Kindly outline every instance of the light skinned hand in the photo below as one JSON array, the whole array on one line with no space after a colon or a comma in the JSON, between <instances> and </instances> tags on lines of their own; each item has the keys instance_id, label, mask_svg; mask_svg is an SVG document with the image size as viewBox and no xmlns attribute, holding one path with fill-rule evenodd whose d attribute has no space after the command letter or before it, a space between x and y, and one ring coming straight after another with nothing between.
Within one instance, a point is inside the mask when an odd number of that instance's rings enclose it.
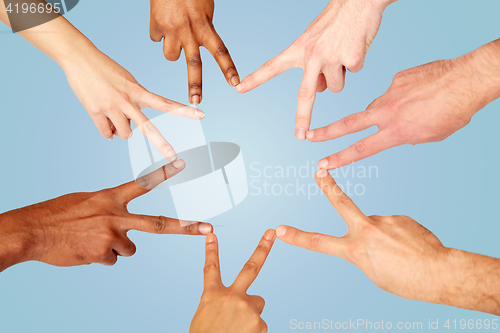
<instances>
[{"instance_id":1,"label":"light skinned hand","mask_svg":"<svg viewBox=\"0 0 500 333\"><path fill-rule=\"evenodd\" d=\"M396 74L390 87L383 95L372 102L365 111L350 115L327 126L309 131L307 135L308 140L315 142L331 140L375 126L379 127L377 132L359 141L344 150L329 156L319 161L319 167L329 169L338 168L376 154L386 149L405 144L417 144L441 141L468 124L473 115L489 103L500 96L500 39L456 59L436 61L400 72Z\"/></svg>"},{"instance_id":2,"label":"light skinned hand","mask_svg":"<svg viewBox=\"0 0 500 333\"><path fill-rule=\"evenodd\" d=\"M138 179L114 188L88 193L73 193L51 200L8 212L0 215L0 271L17 263L34 260L57 266L72 266L96 263L107 265L115 264L118 256L131 257L136 251L136 246L127 236L128 230L137 230L150 233L163 234L179 234L202 235L212 232L211 224L197 222L183 227L179 220L160 216L135 215L128 212L127 206L130 201L148 192L166 179L172 177L184 169L185 165L184 160L178 160Z\"/></svg>"},{"instance_id":3,"label":"light skinned hand","mask_svg":"<svg viewBox=\"0 0 500 333\"><path fill-rule=\"evenodd\" d=\"M131 119L145 136L169 162L174 161L177 157L174 149L158 130L140 110L150 108L163 112L182 116L193 119L201 119L205 116L202 111L195 108L186 106L149 92L138 83L130 73L107 56L95 48L92 56L86 55L77 61L74 59L62 65L70 86L94 122L102 136L111 140L114 134L123 139L129 139L133 133L130 124Z\"/></svg>"},{"instance_id":4,"label":"light skinned hand","mask_svg":"<svg viewBox=\"0 0 500 333\"><path fill-rule=\"evenodd\" d=\"M160 42L164 38L163 48L166 59L170 61L175 61L179 59L182 48L184 50L188 73L189 99L190 103L195 105L200 103L202 99L202 64L199 47L203 46L207 48L218 64L226 80L230 86L236 86L240 81L239 76L228 50L214 28L212 21L214 13L214 0L151 0L150 36L153 41Z\"/></svg>"},{"instance_id":5,"label":"light skinned hand","mask_svg":"<svg viewBox=\"0 0 500 333\"><path fill-rule=\"evenodd\" d=\"M404 298L449 305L492 313L500 314L498 287L500 280L500 260L493 258L444 247L440 240L430 231L409 217L405 216L366 216L342 190L325 169L320 169L316 174L316 181L330 202L340 215L349 228L346 234L340 237L302 231L289 226L280 226L276 229L277 237L284 242L310 250L340 257L358 266L379 288Z\"/></svg>"},{"instance_id":6,"label":"light skinned hand","mask_svg":"<svg viewBox=\"0 0 500 333\"><path fill-rule=\"evenodd\" d=\"M199 306L190 326L190 333L206 333L210 332L225 333L267 333L267 325L261 317L265 303L263 297L252 295L248 295L247 291L257 277L268 256L276 238L275 230L270 229L265 232L255 251L230 287L225 287L222 282L220 269L217 237L213 234L208 234L206 240L206 258L204 270L204 289Z\"/></svg>"},{"instance_id":7,"label":"light skinned hand","mask_svg":"<svg viewBox=\"0 0 500 333\"><path fill-rule=\"evenodd\" d=\"M292 68L299 67L303 68L304 72L298 95L296 120L295 125L295 136L300 140L306 140L306 133L310 127L311 118L316 92L322 92L327 88L333 92L340 92L344 86L346 68L352 72L359 72L363 67L365 56L378 31L384 10L393 0L370 0L366 1L350 0L331 0L323 11L310 25L303 34L281 53L267 62L255 72L247 76L236 88L238 92L243 93L247 92L278 75Z\"/></svg>"},{"instance_id":8,"label":"light skinned hand","mask_svg":"<svg viewBox=\"0 0 500 333\"><path fill-rule=\"evenodd\" d=\"M140 85L130 73L95 47L89 40L60 14L53 14L56 18L38 26L19 32L22 37L57 62L65 72L68 81L72 89L88 113L103 137L112 140L114 135L124 139L130 138L133 133L130 124L131 120L169 162L174 161L177 157L174 149L157 129L141 111L145 108L151 108L162 112L174 114L194 119L202 119L205 114L201 111L170 100L150 92ZM0 1L0 20L10 27L10 24L4 3ZM44 0L33 0L36 4L47 5Z\"/></svg>"}]
</instances>

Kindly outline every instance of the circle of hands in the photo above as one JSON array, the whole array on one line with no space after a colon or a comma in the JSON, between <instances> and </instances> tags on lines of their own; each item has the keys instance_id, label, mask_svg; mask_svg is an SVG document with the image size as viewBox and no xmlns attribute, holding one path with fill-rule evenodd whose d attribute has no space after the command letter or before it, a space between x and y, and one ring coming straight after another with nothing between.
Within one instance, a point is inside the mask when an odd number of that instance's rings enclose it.
<instances>
[{"instance_id":1,"label":"circle of hands","mask_svg":"<svg viewBox=\"0 0 500 333\"><path fill-rule=\"evenodd\" d=\"M261 317L265 303L262 297L246 293L259 274L277 237L285 243L342 258L357 266L381 289L405 298L455 306L500 315L500 298L495 292L500 276L500 264L498 259L445 247L435 235L409 216L366 216L336 183L328 171L358 161L396 146L441 141L468 124L475 113L500 96L500 40L496 40L458 58L432 62L396 73L388 90L363 110L321 128L311 129L310 124L316 94L324 91L341 92L347 71L354 73L362 70L366 55L379 29L383 11L395 0L331 0L324 10L290 46L242 80L227 48L213 26L214 0L151 0L150 38L156 42L162 42L166 60L177 61L184 49L188 78L188 97L191 104L198 105L202 100L202 64L199 47L206 47L218 64L227 83L241 93L250 91L291 68L302 67L304 72L298 93L294 133L297 139L313 142L328 141L376 126L378 131L343 150L319 160L316 182L348 227L348 232L341 237L308 232L284 225L266 231L253 254L231 286L225 287L221 280L218 242L209 223L195 222L184 225L177 219L160 216L135 215L128 212L127 206L130 201L149 192L159 184L181 172L185 167L172 146L142 112L145 107L198 120L203 119L205 112L152 93L140 85L130 73L99 50L62 16L43 25L61 33L57 41L44 35L20 32L21 36L54 59L64 71L71 87L103 137L112 140L114 136L124 139L132 137L131 120L170 163L147 175L118 187L90 193L75 193L5 213L0 215L0 271L21 262L35 260L58 266L70 266L97 263L113 266L119 256L133 256L137 246L126 236L129 229L160 234L206 235L206 260L204 268L204 289L199 307L191 323L190 332L267 332L267 326ZM1 22L9 24L3 3L0 7Z\"/></svg>"}]
</instances>

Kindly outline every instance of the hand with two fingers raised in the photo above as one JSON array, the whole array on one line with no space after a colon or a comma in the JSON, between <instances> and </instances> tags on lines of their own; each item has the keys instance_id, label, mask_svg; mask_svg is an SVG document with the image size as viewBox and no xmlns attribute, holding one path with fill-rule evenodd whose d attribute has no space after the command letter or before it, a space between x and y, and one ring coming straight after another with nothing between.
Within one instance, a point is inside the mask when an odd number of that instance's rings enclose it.
<instances>
[{"instance_id":1,"label":"hand with two fingers raised","mask_svg":"<svg viewBox=\"0 0 500 333\"><path fill-rule=\"evenodd\" d=\"M238 92L243 93L247 92L278 75L292 68L299 67L303 68L304 72L298 95L295 129L295 135L298 140L306 140L306 133L310 127L311 118L316 92L322 92L327 88L333 92L340 92L344 86L346 69L352 72L359 72L363 67L365 56L378 31L385 8L396 0L369 0L365 1L353 0L331 0L323 11L309 26L306 31L285 50L281 53L267 62L255 72L245 77L236 88Z\"/></svg>"},{"instance_id":2,"label":"hand with two fingers raised","mask_svg":"<svg viewBox=\"0 0 500 333\"><path fill-rule=\"evenodd\" d=\"M196 105L202 101L202 62L200 54L200 47L204 46L216 60L226 80L230 86L236 86L240 81L239 76L228 50L214 28L212 21L214 13L214 0L151 0L151 10L150 33L151 39L157 43L164 39L163 49L166 59L170 61L177 61L183 48L184 50L188 73L189 99L190 103Z\"/></svg>"},{"instance_id":3,"label":"hand with two fingers raised","mask_svg":"<svg viewBox=\"0 0 500 333\"><path fill-rule=\"evenodd\" d=\"M225 333L267 333L267 325L261 317L265 303L263 297L252 295L248 295L247 291L257 277L268 256L276 238L275 231L271 229L266 231L254 253L244 267L230 287L225 287L222 282L219 262L218 243L216 236L212 234L207 235L206 242L206 260L204 270L204 289L199 306L191 324L189 333L206 333L210 332Z\"/></svg>"},{"instance_id":4,"label":"hand with two fingers raised","mask_svg":"<svg viewBox=\"0 0 500 333\"><path fill-rule=\"evenodd\" d=\"M442 141L468 124L475 113L500 96L500 38L456 59L436 61L397 73L389 89L380 97L374 100L364 111L350 115L327 126L307 132L307 139L312 142L319 142L331 140L364 130L373 126L378 126L378 132L359 141L347 148L323 159L318 163L320 168L331 169L338 168L368 157L390 148L406 144L418 144Z\"/></svg>"},{"instance_id":5,"label":"hand with two fingers raised","mask_svg":"<svg viewBox=\"0 0 500 333\"><path fill-rule=\"evenodd\" d=\"M330 202L346 223L349 229L343 237L307 232L288 226L279 226L276 230L277 237L284 242L310 250L340 257L358 266L379 288L404 298L448 305L491 313L500 315L500 295L497 288L500 283L500 260L485 256L445 247L433 233L408 216L366 216L342 190L325 169L320 169L316 174L316 181Z\"/></svg>"},{"instance_id":6,"label":"hand with two fingers raised","mask_svg":"<svg viewBox=\"0 0 500 333\"><path fill-rule=\"evenodd\" d=\"M136 251L136 246L127 236L128 230L137 230L150 233L165 234L180 234L203 235L210 233L213 229L210 224L197 222L183 227L179 220L160 216L135 215L128 212L127 206L130 201L145 194L166 179L172 177L185 168L184 160L178 160L138 179L114 188L88 193L73 193L51 200L1 214L0 219L0 271L20 262L34 260L57 266L72 266L96 263L107 265L115 264L118 256L132 256Z\"/></svg>"}]
</instances>

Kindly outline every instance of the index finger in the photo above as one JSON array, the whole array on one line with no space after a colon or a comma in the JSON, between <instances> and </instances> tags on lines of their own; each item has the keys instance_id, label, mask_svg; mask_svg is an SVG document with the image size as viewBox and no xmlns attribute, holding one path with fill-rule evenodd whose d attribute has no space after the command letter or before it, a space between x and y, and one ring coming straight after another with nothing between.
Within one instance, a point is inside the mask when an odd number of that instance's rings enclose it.
<instances>
[{"instance_id":1,"label":"index finger","mask_svg":"<svg viewBox=\"0 0 500 333\"><path fill-rule=\"evenodd\" d=\"M214 30L211 37L208 39L206 47L215 59L224 75L226 80L230 85L234 87L240 83L240 79L234 63L230 55L228 50L220 37Z\"/></svg>"},{"instance_id":2,"label":"index finger","mask_svg":"<svg viewBox=\"0 0 500 333\"><path fill-rule=\"evenodd\" d=\"M239 274L232 285L232 287L242 291L246 292L251 285L257 277L268 256L273 245L276 237L275 229L268 229L260 241L256 249Z\"/></svg>"},{"instance_id":3,"label":"index finger","mask_svg":"<svg viewBox=\"0 0 500 333\"><path fill-rule=\"evenodd\" d=\"M126 205L132 200L147 193L164 181L174 176L183 170L186 164L183 160L178 160L174 162L167 164L156 170L135 180L119 186L113 189L118 200Z\"/></svg>"},{"instance_id":4,"label":"index finger","mask_svg":"<svg viewBox=\"0 0 500 333\"><path fill-rule=\"evenodd\" d=\"M135 112L132 112L128 115L143 134L158 150L169 162L173 162L177 159L177 155L172 147L167 140L163 137L161 133L155 125L139 110L135 110Z\"/></svg>"},{"instance_id":5,"label":"index finger","mask_svg":"<svg viewBox=\"0 0 500 333\"><path fill-rule=\"evenodd\" d=\"M305 68L303 78L301 82L297 99L297 108L295 130L296 139L302 140L306 140L306 132L309 131L312 113L316 95L318 77L321 69L318 63L313 63Z\"/></svg>"},{"instance_id":6,"label":"index finger","mask_svg":"<svg viewBox=\"0 0 500 333\"><path fill-rule=\"evenodd\" d=\"M319 169L316 173L315 177L318 184L321 189L325 194L328 199L349 227L356 223L361 218L366 218L366 216L343 191L337 184L328 171L324 169Z\"/></svg>"},{"instance_id":7,"label":"index finger","mask_svg":"<svg viewBox=\"0 0 500 333\"><path fill-rule=\"evenodd\" d=\"M240 93L244 93L249 91L257 87L263 83L288 70L294 67L294 59L288 48L275 57L269 60L265 63L257 70L243 79L240 84L236 86L236 90Z\"/></svg>"},{"instance_id":8,"label":"index finger","mask_svg":"<svg viewBox=\"0 0 500 333\"><path fill-rule=\"evenodd\" d=\"M218 241L216 236L212 232L206 236L205 256L204 275L204 290L217 288L223 286L221 278L219 259L218 248Z\"/></svg>"}]
</instances>

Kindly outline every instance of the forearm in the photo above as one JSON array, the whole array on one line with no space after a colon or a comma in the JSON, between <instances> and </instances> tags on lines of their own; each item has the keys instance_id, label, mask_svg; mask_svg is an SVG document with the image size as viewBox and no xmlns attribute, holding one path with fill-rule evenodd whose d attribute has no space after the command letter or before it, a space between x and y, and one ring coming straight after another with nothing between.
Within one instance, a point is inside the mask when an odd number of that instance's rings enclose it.
<instances>
[{"instance_id":1,"label":"forearm","mask_svg":"<svg viewBox=\"0 0 500 333\"><path fill-rule=\"evenodd\" d=\"M494 100L500 97L500 39L496 40L484 45L473 51L457 59L464 61L468 70L465 71L464 76L468 80L473 80L475 88L471 89L471 93L477 98L480 105L478 110Z\"/></svg>"},{"instance_id":2,"label":"forearm","mask_svg":"<svg viewBox=\"0 0 500 333\"><path fill-rule=\"evenodd\" d=\"M51 20L45 23L26 30L18 32L23 38L57 62L62 68L66 61L73 60L75 56L83 55L97 48L77 29L61 15L57 13L57 18ZM0 0L0 20L7 25L11 27L4 3ZM39 0L40 4L46 2Z\"/></svg>"},{"instance_id":3,"label":"forearm","mask_svg":"<svg viewBox=\"0 0 500 333\"><path fill-rule=\"evenodd\" d=\"M449 256L449 264L443 273L444 291L436 298L436 303L445 304L461 308L489 313L496 315L500 315L500 259L490 257L454 249L450 249Z\"/></svg>"}]
</instances>

